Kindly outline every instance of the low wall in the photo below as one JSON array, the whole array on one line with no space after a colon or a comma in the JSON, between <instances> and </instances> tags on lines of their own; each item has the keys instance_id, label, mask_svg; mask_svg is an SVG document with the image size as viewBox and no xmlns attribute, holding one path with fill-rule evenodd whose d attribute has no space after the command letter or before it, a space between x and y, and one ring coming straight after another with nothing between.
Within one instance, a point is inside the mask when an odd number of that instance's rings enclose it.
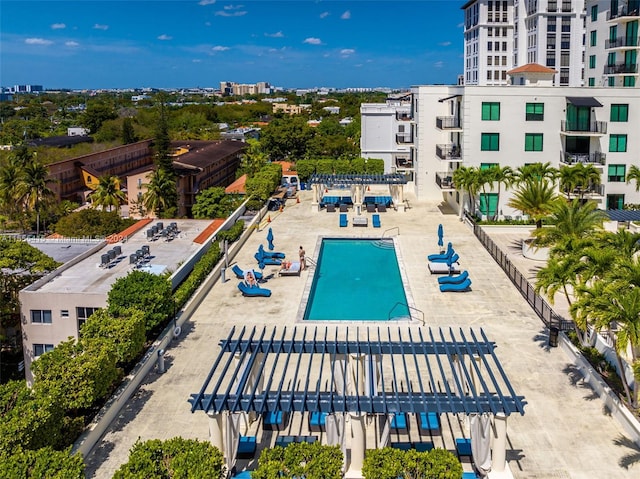
<instances>
[{"instance_id":1,"label":"low wall","mask_svg":"<svg viewBox=\"0 0 640 479\"><path fill-rule=\"evenodd\" d=\"M113 420L118 416L122 408L136 391L143 380L156 364L158 359L158 352L169 348L174 335L191 316L214 285L221 278L221 270L226 267L224 256L190 299L177 314L173 322L167 326L129 375L125 377L121 385L103 407L73 445L72 453L81 453L85 458L100 440ZM265 207L251 222L237 241L229 246L227 259L231 261L257 227L265 212Z\"/></svg>"},{"instance_id":2,"label":"low wall","mask_svg":"<svg viewBox=\"0 0 640 479\"><path fill-rule=\"evenodd\" d=\"M586 381L601 399L606 407L611 411L611 415L619 422L625 431L629 434L631 439L640 447L640 422L627 408L610 388L602 379L600 375L590 364L564 334L560 332L559 339L559 343L562 349L580 371Z\"/></svg>"}]
</instances>

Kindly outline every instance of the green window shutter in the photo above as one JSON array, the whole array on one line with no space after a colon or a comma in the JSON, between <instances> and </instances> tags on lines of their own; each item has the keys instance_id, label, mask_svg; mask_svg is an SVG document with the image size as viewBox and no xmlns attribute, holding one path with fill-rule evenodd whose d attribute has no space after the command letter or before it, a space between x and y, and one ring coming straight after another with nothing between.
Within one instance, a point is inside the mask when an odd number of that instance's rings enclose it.
<instances>
[{"instance_id":1,"label":"green window shutter","mask_svg":"<svg viewBox=\"0 0 640 479\"><path fill-rule=\"evenodd\" d=\"M589 58L589 68L592 69L596 68L596 56L594 55L590 55Z\"/></svg>"},{"instance_id":2,"label":"green window shutter","mask_svg":"<svg viewBox=\"0 0 640 479\"><path fill-rule=\"evenodd\" d=\"M488 169L495 166L499 166L499 163L481 163L480 166L480 170L483 170Z\"/></svg>"},{"instance_id":3,"label":"green window shutter","mask_svg":"<svg viewBox=\"0 0 640 479\"><path fill-rule=\"evenodd\" d=\"M597 21L598 11L598 5L596 4L591 7L591 21L593 22Z\"/></svg>"},{"instance_id":4,"label":"green window shutter","mask_svg":"<svg viewBox=\"0 0 640 479\"><path fill-rule=\"evenodd\" d=\"M498 203L498 193L487 193L480 195L480 210L483 215L492 216L496 215L497 211Z\"/></svg>"},{"instance_id":5,"label":"green window shutter","mask_svg":"<svg viewBox=\"0 0 640 479\"><path fill-rule=\"evenodd\" d=\"M597 42L597 31L594 30L590 32L590 46L596 46Z\"/></svg>"},{"instance_id":6,"label":"green window shutter","mask_svg":"<svg viewBox=\"0 0 640 479\"><path fill-rule=\"evenodd\" d=\"M499 151L499 133L482 133L481 138L481 151Z\"/></svg>"},{"instance_id":7,"label":"green window shutter","mask_svg":"<svg viewBox=\"0 0 640 479\"><path fill-rule=\"evenodd\" d=\"M543 134L533 133L526 133L525 136L525 151L543 151Z\"/></svg>"},{"instance_id":8,"label":"green window shutter","mask_svg":"<svg viewBox=\"0 0 640 479\"><path fill-rule=\"evenodd\" d=\"M482 120L492 121L496 121L500 120L500 102L482 102Z\"/></svg>"},{"instance_id":9,"label":"green window shutter","mask_svg":"<svg viewBox=\"0 0 640 479\"><path fill-rule=\"evenodd\" d=\"M617 165L608 165L608 182L624 182L626 178L626 165L622 164Z\"/></svg>"},{"instance_id":10,"label":"green window shutter","mask_svg":"<svg viewBox=\"0 0 640 479\"><path fill-rule=\"evenodd\" d=\"M591 87L595 86L595 78L591 77L589 78L588 79L588 86Z\"/></svg>"},{"instance_id":11,"label":"green window shutter","mask_svg":"<svg viewBox=\"0 0 640 479\"><path fill-rule=\"evenodd\" d=\"M615 25L613 26L611 26L609 30L609 40L614 43L617 38L617 26Z\"/></svg>"},{"instance_id":12,"label":"green window shutter","mask_svg":"<svg viewBox=\"0 0 640 479\"><path fill-rule=\"evenodd\" d=\"M627 152L627 134L611 134L609 141L609 152Z\"/></svg>"},{"instance_id":13,"label":"green window shutter","mask_svg":"<svg viewBox=\"0 0 640 479\"><path fill-rule=\"evenodd\" d=\"M485 102L483 102L482 105L482 120L490 120L490 104Z\"/></svg>"},{"instance_id":14,"label":"green window shutter","mask_svg":"<svg viewBox=\"0 0 640 479\"><path fill-rule=\"evenodd\" d=\"M608 79L608 86L610 87L614 87L615 85L615 78L614 76L610 76Z\"/></svg>"},{"instance_id":15,"label":"green window shutter","mask_svg":"<svg viewBox=\"0 0 640 479\"><path fill-rule=\"evenodd\" d=\"M607 64L610 65L615 65L616 61L616 53L614 52L610 52L608 55Z\"/></svg>"},{"instance_id":16,"label":"green window shutter","mask_svg":"<svg viewBox=\"0 0 640 479\"><path fill-rule=\"evenodd\" d=\"M526 121L544 121L544 103L526 103Z\"/></svg>"},{"instance_id":17,"label":"green window shutter","mask_svg":"<svg viewBox=\"0 0 640 479\"><path fill-rule=\"evenodd\" d=\"M611 110L610 121L615 122L628 122L628 104L611 104Z\"/></svg>"},{"instance_id":18,"label":"green window shutter","mask_svg":"<svg viewBox=\"0 0 640 479\"><path fill-rule=\"evenodd\" d=\"M636 80L634 76L625 76L623 79L623 86L626 87L635 87L636 83Z\"/></svg>"}]
</instances>

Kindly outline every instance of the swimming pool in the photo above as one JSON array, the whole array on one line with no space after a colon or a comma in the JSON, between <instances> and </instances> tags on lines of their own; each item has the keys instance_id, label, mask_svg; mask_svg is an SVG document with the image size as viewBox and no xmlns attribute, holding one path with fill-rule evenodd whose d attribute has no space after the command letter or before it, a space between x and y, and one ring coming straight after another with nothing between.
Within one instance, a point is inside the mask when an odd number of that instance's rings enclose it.
<instances>
[{"instance_id":1,"label":"swimming pool","mask_svg":"<svg viewBox=\"0 0 640 479\"><path fill-rule=\"evenodd\" d=\"M390 319L409 319L410 315L406 293L393 238L378 239L323 238L319 247L318 259L304 309L303 320L361 320L386 321Z\"/></svg>"}]
</instances>

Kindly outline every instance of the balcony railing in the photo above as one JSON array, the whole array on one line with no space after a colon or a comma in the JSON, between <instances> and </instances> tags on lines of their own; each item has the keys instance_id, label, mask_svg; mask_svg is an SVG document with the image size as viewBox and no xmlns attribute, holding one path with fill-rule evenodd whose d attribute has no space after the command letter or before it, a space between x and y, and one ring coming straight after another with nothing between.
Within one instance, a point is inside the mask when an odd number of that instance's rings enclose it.
<instances>
[{"instance_id":1,"label":"balcony railing","mask_svg":"<svg viewBox=\"0 0 640 479\"><path fill-rule=\"evenodd\" d=\"M395 164L396 168L405 169L414 167L412 158L400 157L396 157L395 160Z\"/></svg>"},{"instance_id":2,"label":"balcony railing","mask_svg":"<svg viewBox=\"0 0 640 479\"><path fill-rule=\"evenodd\" d=\"M408 133L398 133L400 134L396 134L396 143L401 144L408 144L413 143L413 139L412 134Z\"/></svg>"},{"instance_id":3,"label":"balcony railing","mask_svg":"<svg viewBox=\"0 0 640 479\"><path fill-rule=\"evenodd\" d=\"M561 132L568 132L580 134L581 133L590 133L607 134L607 121L593 121L585 125L581 123L575 122L570 122L563 120L561 122Z\"/></svg>"},{"instance_id":4,"label":"balcony railing","mask_svg":"<svg viewBox=\"0 0 640 479\"><path fill-rule=\"evenodd\" d=\"M453 160L458 161L462 159L461 151L460 147L455 144L436 144L436 156L441 159L446 160Z\"/></svg>"},{"instance_id":5,"label":"balcony railing","mask_svg":"<svg viewBox=\"0 0 640 479\"><path fill-rule=\"evenodd\" d=\"M401 121L409 121L413 120L411 113L398 111L397 113L396 111L396 120Z\"/></svg>"},{"instance_id":6,"label":"balcony railing","mask_svg":"<svg viewBox=\"0 0 640 479\"><path fill-rule=\"evenodd\" d=\"M442 189L451 190L455 189L453 182L452 173L450 172L436 172L436 184Z\"/></svg>"},{"instance_id":7,"label":"balcony railing","mask_svg":"<svg viewBox=\"0 0 640 479\"><path fill-rule=\"evenodd\" d=\"M604 185L590 185L585 188L576 188L571 192L575 195L598 196L604 196Z\"/></svg>"},{"instance_id":8,"label":"balcony railing","mask_svg":"<svg viewBox=\"0 0 640 479\"><path fill-rule=\"evenodd\" d=\"M561 157L561 162L568 165L572 165L580 163L585 164L590 164L605 165L606 161L606 154L602 152L584 153L573 153L565 152Z\"/></svg>"},{"instance_id":9,"label":"balcony railing","mask_svg":"<svg viewBox=\"0 0 640 479\"><path fill-rule=\"evenodd\" d=\"M440 116L436 118L436 127L441 130L452 129L460 129L461 127L460 118L455 116Z\"/></svg>"},{"instance_id":10,"label":"balcony railing","mask_svg":"<svg viewBox=\"0 0 640 479\"><path fill-rule=\"evenodd\" d=\"M638 64L633 64L619 63L617 64L611 64L605 65L604 72L606 74L629 74L638 73Z\"/></svg>"},{"instance_id":11,"label":"balcony railing","mask_svg":"<svg viewBox=\"0 0 640 479\"><path fill-rule=\"evenodd\" d=\"M607 49L625 47L636 47L639 45L638 38L634 37L628 37L620 37L613 39L607 39L605 42L605 48Z\"/></svg>"},{"instance_id":12,"label":"balcony railing","mask_svg":"<svg viewBox=\"0 0 640 479\"><path fill-rule=\"evenodd\" d=\"M617 11L613 11L609 10L607 16L607 20L611 20L622 17L636 17L640 16L640 2L636 1L632 1L627 5L620 6Z\"/></svg>"}]
</instances>

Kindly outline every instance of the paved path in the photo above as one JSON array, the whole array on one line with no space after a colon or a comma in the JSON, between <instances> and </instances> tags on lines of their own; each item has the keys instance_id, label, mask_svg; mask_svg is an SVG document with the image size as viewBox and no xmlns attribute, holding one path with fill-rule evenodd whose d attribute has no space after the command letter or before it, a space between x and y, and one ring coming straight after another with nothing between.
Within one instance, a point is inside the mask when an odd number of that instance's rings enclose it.
<instances>
[{"instance_id":1,"label":"paved path","mask_svg":"<svg viewBox=\"0 0 640 479\"><path fill-rule=\"evenodd\" d=\"M304 245L308 256L315 258L317 238L322 235L373 235L397 226L402 259L416 307L425 312L427 327L483 328L489 338L498 344L497 354L516 392L526 398L525 416L510 416L507 427L508 441L507 461L514 477L526 479L551 478L640 478L640 451L627 437L616 421L612 419L589 387L582 382L560 348L548 348L544 326L503 272L473 235L472 231L453 214L432 203L422 203L410 198L412 207L404 213L391 211L381 214L382 228L338 227L338 213L311 212L310 192L301 192L301 204L289 201L283 213L271 214L276 249L296 258L299 246ZM119 465L127 461L129 449L137 439L166 438L179 436L208 440L208 425L205 413L191 414L187 398L199 390L218 352L218 341L234 326L294 326L301 296L312 268L297 277L274 277L267 282L273 293L272 298L243 298L237 289L235 280L215 284L201 305L183 329L183 334L167 351L167 372L162 375L152 372L87 460L88 477L110 478ZM426 255L437 251L437 224L443 223L446 243L451 240L473 282L473 291L463 294L439 293L436 276L428 274ZM241 267L254 266L253 254L260 243L266 244L266 231L254 233L235 259ZM447 417L437 445L453 449L453 438L461 429L455 417ZM276 272L269 266L264 273Z\"/></svg>"}]
</instances>

